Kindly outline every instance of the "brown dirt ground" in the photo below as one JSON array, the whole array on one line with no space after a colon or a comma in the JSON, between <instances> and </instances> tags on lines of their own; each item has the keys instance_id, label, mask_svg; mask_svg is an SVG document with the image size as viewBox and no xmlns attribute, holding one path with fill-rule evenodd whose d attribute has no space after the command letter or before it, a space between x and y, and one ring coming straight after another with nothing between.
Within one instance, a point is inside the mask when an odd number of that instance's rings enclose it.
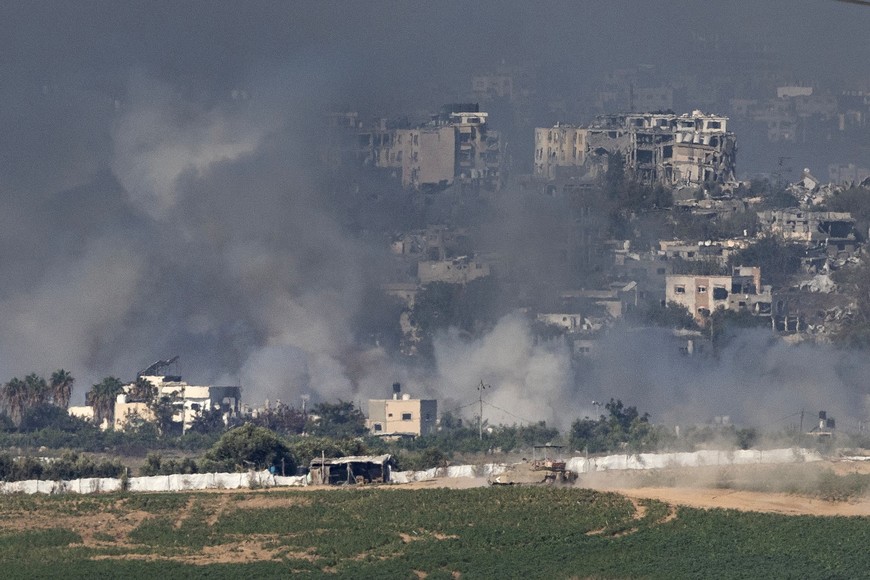
<instances>
[{"instance_id":1,"label":"brown dirt ground","mask_svg":"<svg viewBox=\"0 0 870 580\"><path fill-rule=\"evenodd\" d=\"M717 508L798 515L833 516L870 516L870 500L864 499L854 502L833 502L796 495L719 489L687 488L614 488L610 490L633 498L655 499L670 504L701 508Z\"/></svg>"},{"instance_id":2,"label":"brown dirt ground","mask_svg":"<svg viewBox=\"0 0 870 580\"><path fill-rule=\"evenodd\" d=\"M673 484L663 485L643 485L644 478L650 477L650 472L634 472L616 471L582 475L577 485L623 494L632 499L655 499L674 506L681 505L706 509L716 508L798 515L841 516L870 516L870 497L847 502L837 502L793 494L722 489L716 481L723 475L723 467L703 467L674 470L660 470L661 478L671 480ZM856 474L870 474L870 461L836 460L801 464L806 470L808 478L822 470L830 470L839 475ZM411 483L393 487L404 489L448 488L459 489L488 485L485 478L444 478ZM778 466L773 465L727 467L728 475L739 481L758 480L775 476ZM676 518L676 512L672 510L666 519Z\"/></svg>"},{"instance_id":3,"label":"brown dirt ground","mask_svg":"<svg viewBox=\"0 0 870 580\"><path fill-rule=\"evenodd\" d=\"M672 506L662 523L676 517L674 506L687 506L706 509L719 508L798 515L837 516L870 516L870 496L847 502L834 502L805 496L718 488L724 473L733 481L770 481L782 475L777 466L745 466L738 468L700 468L641 473L618 472L583 474L576 485L620 493L631 499L635 506L635 519L643 518L646 509L638 500L651 499L662 501ZM128 534L154 515L145 511L124 511L124 499L119 499L114 510L99 513L59 514L52 510L30 512L9 510L0 519L0 531L18 531L61 527L81 535L83 546L96 548L117 547L133 549L137 547L128 540ZM295 559L313 559L313 552L290 553L286 547L277 547L273 536L237 537L231 544L209 547L197 552L170 555L142 554L102 555L97 558L169 559L192 564L263 561L289 557ZM273 488L258 490L209 490L192 494L190 501L175 514L176 524L180 527L197 506L208 514L206 525L215 525L222 514L239 509L254 509L307 503L310 499L298 496L294 498L277 497L273 494L287 488ZM870 461L836 461L802 464L796 469L810 479L825 469L841 475L854 473L870 474ZM378 486L384 489L419 489L440 488L463 489L488 485L485 478L445 478L400 485ZM451 537L429 531L426 535L440 541ZM308 491L340 488L319 486L295 489ZM410 542L420 538L402 534L403 542Z\"/></svg>"}]
</instances>

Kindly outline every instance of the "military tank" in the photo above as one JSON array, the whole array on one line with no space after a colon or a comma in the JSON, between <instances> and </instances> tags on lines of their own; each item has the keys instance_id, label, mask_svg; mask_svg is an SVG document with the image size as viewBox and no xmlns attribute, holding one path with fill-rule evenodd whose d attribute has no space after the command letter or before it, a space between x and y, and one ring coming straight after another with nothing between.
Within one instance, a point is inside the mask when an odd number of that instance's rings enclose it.
<instances>
[{"instance_id":1,"label":"military tank","mask_svg":"<svg viewBox=\"0 0 870 580\"><path fill-rule=\"evenodd\" d=\"M523 485L527 486L544 485L572 485L576 480L578 475L566 468L566 463L561 457L562 446L554 445L536 445L533 449L533 461L524 461L511 465L503 472L497 475L491 475L488 479L489 485Z\"/></svg>"}]
</instances>

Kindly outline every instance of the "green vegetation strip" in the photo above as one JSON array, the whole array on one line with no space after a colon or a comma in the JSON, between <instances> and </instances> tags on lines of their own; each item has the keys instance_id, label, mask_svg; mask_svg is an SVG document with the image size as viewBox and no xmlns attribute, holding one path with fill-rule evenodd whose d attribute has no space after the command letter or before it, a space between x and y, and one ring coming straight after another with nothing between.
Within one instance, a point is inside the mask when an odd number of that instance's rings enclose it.
<instances>
[{"instance_id":1,"label":"green vegetation strip","mask_svg":"<svg viewBox=\"0 0 870 580\"><path fill-rule=\"evenodd\" d=\"M0 514L6 523L0 532L0 560L8 578L56 577L60 569L67 578L136 577L159 574L161 578L314 577L353 578L376 577L405 578L421 572L432 578L466 577L725 578L774 577L827 578L862 578L870 567L866 546L870 540L870 519L772 515L721 510L674 509L657 501L632 502L622 496L582 489L509 487L460 490L363 489L229 493L108 495L86 503L74 496L37 498L0 497Z\"/></svg>"}]
</instances>

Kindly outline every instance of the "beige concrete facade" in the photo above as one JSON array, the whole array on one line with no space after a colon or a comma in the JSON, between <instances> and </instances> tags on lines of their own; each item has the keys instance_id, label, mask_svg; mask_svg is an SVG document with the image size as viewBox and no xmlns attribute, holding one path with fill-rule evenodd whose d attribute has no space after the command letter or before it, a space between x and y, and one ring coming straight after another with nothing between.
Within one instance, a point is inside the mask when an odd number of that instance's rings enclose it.
<instances>
[{"instance_id":1,"label":"beige concrete facade","mask_svg":"<svg viewBox=\"0 0 870 580\"><path fill-rule=\"evenodd\" d=\"M788 240L800 242L821 242L833 240L855 240L854 230L855 220L849 212L823 212L807 211L794 208L782 210L770 210L758 213L760 224L764 230L782 237Z\"/></svg>"},{"instance_id":2,"label":"beige concrete facade","mask_svg":"<svg viewBox=\"0 0 870 580\"><path fill-rule=\"evenodd\" d=\"M141 402L126 402L126 398L122 400L123 394L115 404L115 412L114 429L118 431L123 431L134 418L147 422L155 421L154 415L147 403Z\"/></svg>"},{"instance_id":3,"label":"beige concrete facade","mask_svg":"<svg viewBox=\"0 0 870 580\"><path fill-rule=\"evenodd\" d=\"M196 419L205 411L222 411L225 419L240 413L241 403L241 388L234 386L202 386L192 385L180 380L180 377L169 377L154 375L141 376L157 388L157 397L168 397L172 402L174 410L173 421L181 426L182 432L187 431ZM112 428L123 431L134 417L147 421L152 421L156 418L145 401L128 401L133 384L124 385L124 392L118 395L114 407L114 423L103 422L102 429ZM91 406L70 408L70 414L93 420L94 412Z\"/></svg>"},{"instance_id":4,"label":"beige concrete facade","mask_svg":"<svg viewBox=\"0 0 870 580\"><path fill-rule=\"evenodd\" d=\"M772 291L771 286L761 286L761 269L757 267L735 267L732 275L708 276L682 275L666 275L666 299L668 303L676 303L687 308L694 318L702 325L707 323L710 315L717 310L747 311L755 315L769 316L771 312Z\"/></svg>"},{"instance_id":5,"label":"beige concrete facade","mask_svg":"<svg viewBox=\"0 0 870 580\"><path fill-rule=\"evenodd\" d=\"M437 401L431 400L412 399L407 394L400 398L369 400L369 417L367 421L367 426L374 435L408 435L419 436L434 433L437 422Z\"/></svg>"},{"instance_id":6,"label":"beige concrete facade","mask_svg":"<svg viewBox=\"0 0 870 580\"><path fill-rule=\"evenodd\" d=\"M452 184L456 171L456 135L453 127L426 127L414 129L400 130L396 132L396 146L401 148L402 184L406 187L420 188L426 186L446 186Z\"/></svg>"},{"instance_id":7,"label":"beige concrete facade","mask_svg":"<svg viewBox=\"0 0 870 580\"><path fill-rule=\"evenodd\" d=\"M600 174L607 166L608 156L618 152L624 156L626 169L642 182L667 185L721 183L733 181L735 177L736 145L734 135L727 130L728 118L694 111L690 114L677 115L666 113L603 115L586 128L562 125L535 129L535 149L534 174L547 179L557 179L560 172L575 172L579 175Z\"/></svg>"}]
</instances>

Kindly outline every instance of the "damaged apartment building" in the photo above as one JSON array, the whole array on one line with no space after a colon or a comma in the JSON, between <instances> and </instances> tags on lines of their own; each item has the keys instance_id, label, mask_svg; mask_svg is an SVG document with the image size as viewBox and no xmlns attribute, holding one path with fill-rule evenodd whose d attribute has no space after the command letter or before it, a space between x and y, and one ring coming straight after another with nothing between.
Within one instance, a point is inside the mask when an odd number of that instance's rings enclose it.
<instances>
[{"instance_id":1,"label":"damaged apartment building","mask_svg":"<svg viewBox=\"0 0 870 580\"><path fill-rule=\"evenodd\" d=\"M837 257L839 253L852 254L857 248L857 240L855 232L855 220L849 212L807 211L795 208L758 212L759 223L764 231L779 236L788 241L824 248L828 257Z\"/></svg>"},{"instance_id":2,"label":"damaged apartment building","mask_svg":"<svg viewBox=\"0 0 870 580\"><path fill-rule=\"evenodd\" d=\"M609 156L620 152L624 156L626 170L642 182L667 186L688 185L701 186L707 184L732 182L735 178L736 148L735 135L727 130L728 117L694 111L690 114L654 113L601 115L591 124L584 127L558 124L552 127L535 129L535 148L534 173L536 177L555 181L603 175L607 167Z\"/></svg>"},{"instance_id":3,"label":"damaged apartment building","mask_svg":"<svg viewBox=\"0 0 870 580\"><path fill-rule=\"evenodd\" d=\"M745 311L757 316L771 316L772 286L761 286L761 268L739 266L734 268L731 275L670 275L666 276L666 302L685 306L699 324L706 325L711 314L717 310L722 309L737 312Z\"/></svg>"},{"instance_id":4,"label":"damaged apartment building","mask_svg":"<svg viewBox=\"0 0 870 580\"><path fill-rule=\"evenodd\" d=\"M488 113L480 111L478 103L457 103L443 106L440 112L431 116L429 122L413 127L408 123L392 123L382 119L370 126L360 120L355 113L332 114L329 118L329 130L323 160L332 165L367 167L384 171L401 179L403 187L423 191L436 191L455 184L464 187L498 190L502 184L502 142L498 131L492 130L488 123Z\"/></svg>"}]
</instances>

